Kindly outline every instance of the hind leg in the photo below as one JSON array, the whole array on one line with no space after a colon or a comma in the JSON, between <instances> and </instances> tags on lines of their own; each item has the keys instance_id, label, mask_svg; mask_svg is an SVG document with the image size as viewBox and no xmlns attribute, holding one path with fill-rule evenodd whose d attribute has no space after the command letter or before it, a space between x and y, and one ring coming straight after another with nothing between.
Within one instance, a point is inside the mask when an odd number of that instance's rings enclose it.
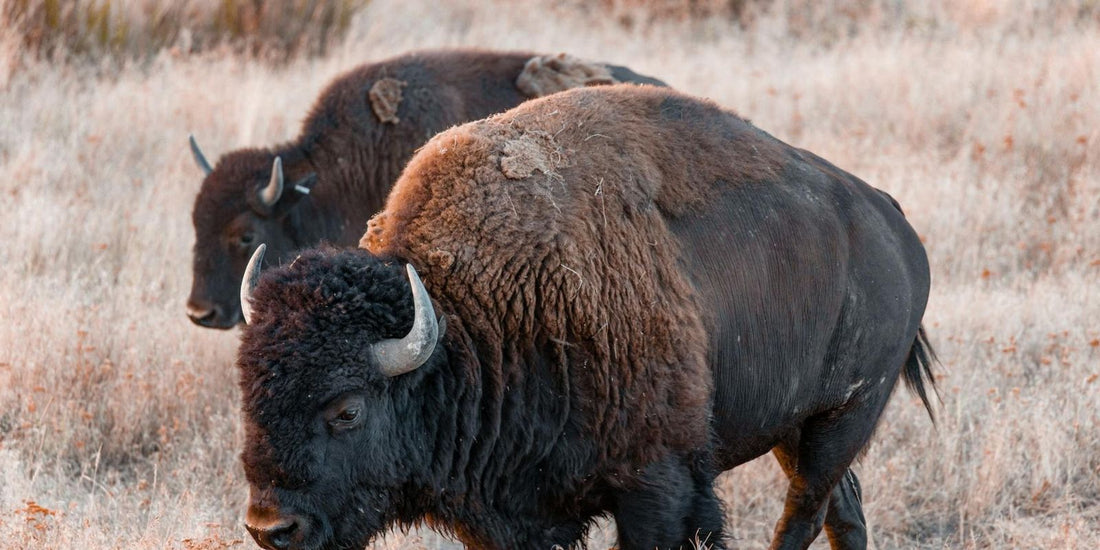
<instances>
[{"instance_id":1,"label":"hind leg","mask_svg":"<svg viewBox=\"0 0 1100 550\"><path fill-rule=\"evenodd\" d=\"M664 461L649 465L642 474L639 486L616 495L614 512L619 536L619 546L622 550L691 549L696 539L707 542L714 549L722 549L722 516L719 503L713 492L712 484L714 476L704 472L690 462L677 457L671 457Z\"/></svg>"},{"instance_id":2,"label":"hind leg","mask_svg":"<svg viewBox=\"0 0 1100 550\"><path fill-rule=\"evenodd\" d=\"M831 494L825 524L825 529L832 548L836 550L846 549L863 550L867 548L868 540L866 522L862 509L862 489L854 472L849 467L846 472Z\"/></svg>"},{"instance_id":3,"label":"hind leg","mask_svg":"<svg viewBox=\"0 0 1100 550\"><path fill-rule=\"evenodd\" d=\"M838 494L832 516L834 523L830 525L830 541L834 548L861 548L866 546L866 531L861 509L858 483L853 475L848 479L849 466L870 437L886 400L874 400L840 411L834 411L811 417L803 425L794 456L793 467L783 515L776 528L772 549L806 549L818 535L829 513L829 505L834 494ZM785 470L792 465L788 458ZM776 457L784 454L782 448Z\"/></svg>"},{"instance_id":4,"label":"hind leg","mask_svg":"<svg viewBox=\"0 0 1100 550\"><path fill-rule=\"evenodd\" d=\"M824 527L833 550L864 550L867 546L867 533L865 517L862 511L862 494L858 479L849 467L833 489L826 504L827 509L824 521ZM784 442L773 449L773 453L788 478L793 478L797 473L797 443Z\"/></svg>"}]
</instances>

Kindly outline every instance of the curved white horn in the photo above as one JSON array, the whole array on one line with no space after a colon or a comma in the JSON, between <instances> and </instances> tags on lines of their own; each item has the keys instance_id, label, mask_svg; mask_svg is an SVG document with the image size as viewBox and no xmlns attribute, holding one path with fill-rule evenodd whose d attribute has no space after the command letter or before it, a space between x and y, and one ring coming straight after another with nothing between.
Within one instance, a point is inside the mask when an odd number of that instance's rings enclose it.
<instances>
[{"instance_id":1,"label":"curved white horn","mask_svg":"<svg viewBox=\"0 0 1100 550\"><path fill-rule=\"evenodd\" d=\"M283 191L284 181L281 158L277 156L274 161L270 181L260 192L260 198L262 203L268 207L272 207L279 199Z\"/></svg>"},{"instance_id":2,"label":"curved white horn","mask_svg":"<svg viewBox=\"0 0 1100 550\"><path fill-rule=\"evenodd\" d=\"M252 255L242 279L240 290L240 296L241 310L246 324L252 324L251 295L260 278L261 266L266 246L265 244L260 244Z\"/></svg>"},{"instance_id":3,"label":"curved white horn","mask_svg":"<svg viewBox=\"0 0 1100 550\"><path fill-rule=\"evenodd\" d=\"M208 176L213 170L213 169L205 157L198 145L192 133L189 137L189 142L192 155L195 162L204 172Z\"/></svg>"},{"instance_id":4,"label":"curved white horn","mask_svg":"<svg viewBox=\"0 0 1100 550\"><path fill-rule=\"evenodd\" d=\"M374 360L383 374L390 377L396 376L412 371L424 364L431 355L438 340L439 327L430 298L414 267L408 263L407 271L412 293L415 313L412 328L405 337L398 339L387 339L372 345L370 350Z\"/></svg>"}]
</instances>

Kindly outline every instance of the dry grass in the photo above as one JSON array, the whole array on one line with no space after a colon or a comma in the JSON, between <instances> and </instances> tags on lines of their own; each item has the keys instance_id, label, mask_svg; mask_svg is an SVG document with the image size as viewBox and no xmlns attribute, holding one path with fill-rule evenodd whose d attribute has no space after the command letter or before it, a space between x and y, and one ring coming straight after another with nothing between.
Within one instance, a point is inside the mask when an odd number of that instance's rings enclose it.
<instances>
[{"instance_id":1,"label":"dry grass","mask_svg":"<svg viewBox=\"0 0 1100 550\"><path fill-rule=\"evenodd\" d=\"M932 260L935 284L926 323L944 362L940 424L933 429L914 397L899 391L858 471L864 483L867 513L877 548L1100 548L1100 322L1100 34L1096 1L1076 0L1046 11L1039 2L832 2L832 7L860 6L862 10L835 18L779 0L748 25L723 17L624 27L621 15L639 13L631 2L613 3L603 17L579 14L574 4L484 7L470 0L451 2L376 0L350 22L346 39L326 55L271 68L237 55L162 51L140 66L123 63L107 77L97 63L50 65L26 58L21 35L8 26L0 31L0 187L7 211L0 223L0 368L0 548L238 548L252 545L240 525L245 485L238 466L237 394L232 362L237 335L194 328L184 319L183 304L189 284L190 206L200 178L185 149L187 132L195 132L209 153L290 138L316 93L330 77L353 65L417 47L467 45L557 51L618 62L733 108L782 139L816 152L896 196L925 240ZM720 479L736 548L763 548L780 511L785 481L767 456ZM445 544L428 532L390 536L379 548L438 548ZM594 534L594 548L608 547L614 530L608 525Z\"/></svg>"},{"instance_id":2,"label":"dry grass","mask_svg":"<svg viewBox=\"0 0 1100 550\"><path fill-rule=\"evenodd\" d=\"M262 59L285 61L298 55L323 55L332 43L339 43L355 12L370 0L177 0L170 2L143 0L1 0L0 18L18 38L26 52L40 58L104 62L143 60L165 48L187 53L219 49Z\"/></svg>"}]
</instances>

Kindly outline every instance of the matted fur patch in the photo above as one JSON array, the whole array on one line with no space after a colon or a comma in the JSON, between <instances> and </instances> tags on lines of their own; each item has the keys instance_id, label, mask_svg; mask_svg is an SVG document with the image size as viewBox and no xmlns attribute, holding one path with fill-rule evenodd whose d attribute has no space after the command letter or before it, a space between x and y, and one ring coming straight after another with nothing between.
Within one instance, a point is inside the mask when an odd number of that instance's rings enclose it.
<instances>
[{"instance_id":1,"label":"matted fur patch","mask_svg":"<svg viewBox=\"0 0 1100 550\"><path fill-rule=\"evenodd\" d=\"M454 254L446 250L436 248L429 251L428 255L428 259L431 264L440 268L445 272L449 272L455 261Z\"/></svg>"},{"instance_id":2,"label":"matted fur patch","mask_svg":"<svg viewBox=\"0 0 1100 550\"><path fill-rule=\"evenodd\" d=\"M503 148L503 155L500 161L502 173L509 179L522 179L530 176L537 171L547 175L556 175L555 167L562 162L561 152L548 133L540 131L529 131L515 139L506 141Z\"/></svg>"},{"instance_id":3,"label":"matted fur patch","mask_svg":"<svg viewBox=\"0 0 1100 550\"><path fill-rule=\"evenodd\" d=\"M516 81L516 87L529 97L540 97L568 89L587 86L613 84L617 82L606 65L588 61L563 53L553 55L536 56L527 61Z\"/></svg>"},{"instance_id":4,"label":"matted fur patch","mask_svg":"<svg viewBox=\"0 0 1100 550\"><path fill-rule=\"evenodd\" d=\"M402 98L402 91L407 82L391 78L382 78L376 82L369 91L368 96L372 106L372 110L382 123L390 123L395 124L400 121L396 114Z\"/></svg>"}]
</instances>

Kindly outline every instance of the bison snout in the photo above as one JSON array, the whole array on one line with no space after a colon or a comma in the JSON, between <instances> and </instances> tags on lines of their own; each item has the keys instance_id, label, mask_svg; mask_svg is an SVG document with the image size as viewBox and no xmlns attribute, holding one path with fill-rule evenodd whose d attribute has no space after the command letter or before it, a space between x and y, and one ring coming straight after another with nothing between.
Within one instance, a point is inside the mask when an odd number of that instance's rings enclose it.
<instances>
[{"instance_id":1,"label":"bison snout","mask_svg":"<svg viewBox=\"0 0 1100 550\"><path fill-rule=\"evenodd\" d=\"M236 325L237 319L227 315L223 307L199 301L189 300L186 309L187 315L191 321L197 325L208 328L229 329Z\"/></svg>"},{"instance_id":2,"label":"bison snout","mask_svg":"<svg viewBox=\"0 0 1100 550\"><path fill-rule=\"evenodd\" d=\"M214 308L205 308L188 303L187 308L187 314L190 319L197 324L201 324L205 321L207 321L214 317L216 313Z\"/></svg>"},{"instance_id":3,"label":"bison snout","mask_svg":"<svg viewBox=\"0 0 1100 550\"><path fill-rule=\"evenodd\" d=\"M250 507L246 519L246 528L260 547L270 550L286 550L294 548L301 548L304 541L308 539L309 531L308 523L305 518L295 515L280 515L267 511L254 511L254 507Z\"/></svg>"}]
</instances>

